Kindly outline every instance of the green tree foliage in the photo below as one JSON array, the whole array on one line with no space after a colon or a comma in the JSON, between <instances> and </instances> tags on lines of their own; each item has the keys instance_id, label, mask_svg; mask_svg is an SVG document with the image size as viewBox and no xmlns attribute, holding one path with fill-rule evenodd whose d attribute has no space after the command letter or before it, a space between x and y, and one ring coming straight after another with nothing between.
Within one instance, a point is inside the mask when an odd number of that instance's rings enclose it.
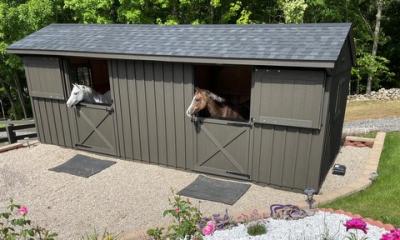
<instances>
[{"instance_id":1,"label":"green tree foliage","mask_svg":"<svg viewBox=\"0 0 400 240\"><path fill-rule=\"evenodd\" d=\"M285 23L303 23L304 15L306 9L308 5L307 4L305 0L278 0L279 5L283 12L284 18Z\"/></svg>"},{"instance_id":2,"label":"green tree foliage","mask_svg":"<svg viewBox=\"0 0 400 240\"><path fill-rule=\"evenodd\" d=\"M374 31L376 24L377 0L17 0L0 0L0 88L4 89L0 93L0 97L12 111L14 117L21 117L23 110L20 105L30 107L27 96L25 80L21 62L17 57L8 54L4 51L11 43L53 22L96 23L127 23L164 24L168 25L177 24L241 24L264 23L302 23L337 22L352 22L357 50L358 64L353 71L353 82L354 89L365 90L366 79L369 74L373 74L372 88L399 86L400 62L400 43L399 39L400 15L400 1L390 0L384 0L382 11L382 26L379 32L376 57L371 55L374 39Z\"/></svg>"},{"instance_id":3,"label":"green tree foliage","mask_svg":"<svg viewBox=\"0 0 400 240\"><path fill-rule=\"evenodd\" d=\"M359 82L365 79L369 76L372 76L375 80L373 83L373 89L377 89L381 86L380 81L386 81L390 82L393 78L394 74L388 67L389 60L383 57L379 56L375 56L368 52L366 53L360 53L357 59L357 67L352 69L352 73L354 80L358 82L357 87L357 92L363 92L365 89L365 84L361 85L360 86Z\"/></svg>"},{"instance_id":4,"label":"green tree foliage","mask_svg":"<svg viewBox=\"0 0 400 240\"><path fill-rule=\"evenodd\" d=\"M113 0L64 0L64 8L69 10L73 13L72 17L74 21L78 22L87 23L99 23L103 24L108 23L113 23L112 9L113 11Z\"/></svg>"},{"instance_id":5,"label":"green tree foliage","mask_svg":"<svg viewBox=\"0 0 400 240\"><path fill-rule=\"evenodd\" d=\"M15 118L26 117L27 113L26 112L30 105L26 100L27 98L27 93L23 91L26 85L25 81L21 81L22 69L22 65L20 59L16 56L7 54L6 49L11 43L22 38L32 32L35 31L51 22L52 22L55 10L54 8L54 2L47 0L12 1L2 0L0 3L0 87L6 89L5 95L10 103L11 109L9 110L11 117Z\"/></svg>"}]
</instances>

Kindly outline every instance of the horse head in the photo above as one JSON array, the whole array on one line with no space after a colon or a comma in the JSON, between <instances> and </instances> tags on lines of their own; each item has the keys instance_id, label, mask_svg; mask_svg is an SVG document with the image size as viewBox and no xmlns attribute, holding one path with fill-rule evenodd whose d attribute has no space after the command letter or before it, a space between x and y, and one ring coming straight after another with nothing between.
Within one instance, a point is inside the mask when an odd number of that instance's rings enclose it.
<instances>
[{"instance_id":1,"label":"horse head","mask_svg":"<svg viewBox=\"0 0 400 240\"><path fill-rule=\"evenodd\" d=\"M89 88L83 85L73 84L73 88L71 92L71 94L66 104L68 108L69 107L72 107L76 105L80 102L86 99L88 94L89 94L90 90Z\"/></svg>"},{"instance_id":2,"label":"horse head","mask_svg":"<svg viewBox=\"0 0 400 240\"><path fill-rule=\"evenodd\" d=\"M186 116L191 117L207 107L207 106L210 102L211 101L215 101L221 103L225 102L225 99L215 94L208 90L202 89L196 87L195 90L194 96L190 105L186 111Z\"/></svg>"}]
</instances>

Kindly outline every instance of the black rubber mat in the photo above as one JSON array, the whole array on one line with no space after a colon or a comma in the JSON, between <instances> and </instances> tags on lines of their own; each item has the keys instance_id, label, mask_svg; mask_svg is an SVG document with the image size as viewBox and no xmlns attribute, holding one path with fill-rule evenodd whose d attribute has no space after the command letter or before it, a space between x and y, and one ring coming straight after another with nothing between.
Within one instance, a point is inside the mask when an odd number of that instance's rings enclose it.
<instances>
[{"instance_id":1,"label":"black rubber mat","mask_svg":"<svg viewBox=\"0 0 400 240\"><path fill-rule=\"evenodd\" d=\"M245 194L250 187L250 184L219 180L210 178L200 175L197 179L179 192L178 191L178 195L205 200L224 203L226 204L233 205L236 201L240 199L243 194Z\"/></svg>"},{"instance_id":2,"label":"black rubber mat","mask_svg":"<svg viewBox=\"0 0 400 240\"><path fill-rule=\"evenodd\" d=\"M57 172L62 172L67 173L78 176L87 178L95 174L96 174L105 169L116 163L115 161L102 160L82 155L78 154L79 155L76 155L72 158L64 163L56 167L49 169L49 170Z\"/></svg>"}]
</instances>

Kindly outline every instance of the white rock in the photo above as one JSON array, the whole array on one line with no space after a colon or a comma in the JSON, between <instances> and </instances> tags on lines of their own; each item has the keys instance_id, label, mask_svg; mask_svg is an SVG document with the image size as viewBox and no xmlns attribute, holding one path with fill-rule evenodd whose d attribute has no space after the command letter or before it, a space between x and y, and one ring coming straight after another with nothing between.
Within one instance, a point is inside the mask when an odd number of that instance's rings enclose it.
<instances>
[{"instance_id":1,"label":"white rock","mask_svg":"<svg viewBox=\"0 0 400 240\"><path fill-rule=\"evenodd\" d=\"M323 236L329 235L331 238L326 239L345 239L348 233L343 225L343 223L350 218L341 214L328 213L324 212L318 212L314 215L300 220L281 220L267 219L265 223L267 230L267 234L252 237L248 235L246 226L242 224L227 230L216 231L212 236L205 237L206 240L279 240L298 239L315 240L324 239ZM360 237L365 235L370 240L379 240L382 234L386 232L384 229L368 224L368 231L366 235L360 231L357 232L358 236Z\"/></svg>"}]
</instances>

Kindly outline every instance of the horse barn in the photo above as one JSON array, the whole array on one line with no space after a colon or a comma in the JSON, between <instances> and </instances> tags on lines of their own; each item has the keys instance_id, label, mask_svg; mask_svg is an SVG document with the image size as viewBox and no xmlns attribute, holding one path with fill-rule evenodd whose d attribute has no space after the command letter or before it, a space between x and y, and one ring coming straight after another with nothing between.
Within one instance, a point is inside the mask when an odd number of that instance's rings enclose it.
<instances>
[{"instance_id":1,"label":"horse barn","mask_svg":"<svg viewBox=\"0 0 400 240\"><path fill-rule=\"evenodd\" d=\"M131 160L262 183L297 191L310 187L318 191L339 150L351 68L355 62L351 23L334 24L218 25L180 25L172 26L150 25L108 25L52 24L11 45L7 52L20 55L23 61L40 141L44 143L85 150ZM72 107L67 107L66 103L75 84L85 85L99 94L111 92L111 102L104 104L83 101ZM238 117L211 114L214 108L241 109L236 111ZM203 103L203 108L196 106L197 102ZM198 94L197 87L203 92Z\"/></svg>"}]
</instances>

